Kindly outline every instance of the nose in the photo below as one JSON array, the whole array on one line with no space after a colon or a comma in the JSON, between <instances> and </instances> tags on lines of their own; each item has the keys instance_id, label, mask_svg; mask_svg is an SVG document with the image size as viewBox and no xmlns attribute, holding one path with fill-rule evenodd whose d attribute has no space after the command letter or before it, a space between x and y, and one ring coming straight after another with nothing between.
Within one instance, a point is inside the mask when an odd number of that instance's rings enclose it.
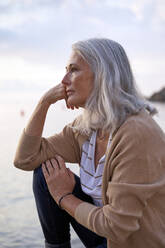
<instances>
[{"instance_id":1,"label":"nose","mask_svg":"<svg viewBox=\"0 0 165 248\"><path fill-rule=\"evenodd\" d=\"M70 78L69 77L69 73L66 73L63 79L62 80L62 84L64 84L66 86L70 84L71 84Z\"/></svg>"}]
</instances>

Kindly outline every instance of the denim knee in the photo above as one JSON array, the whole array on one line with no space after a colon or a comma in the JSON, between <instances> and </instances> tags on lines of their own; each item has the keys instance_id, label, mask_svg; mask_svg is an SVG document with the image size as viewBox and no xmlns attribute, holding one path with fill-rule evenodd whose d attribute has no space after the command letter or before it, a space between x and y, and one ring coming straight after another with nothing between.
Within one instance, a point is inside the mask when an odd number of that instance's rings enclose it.
<instances>
[{"instance_id":1,"label":"denim knee","mask_svg":"<svg viewBox=\"0 0 165 248\"><path fill-rule=\"evenodd\" d=\"M39 167L34 170L33 175L33 192L35 193L37 189L44 190L48 191L48 188L43 174L41 164Z\"/></svg>"}]
</instances>

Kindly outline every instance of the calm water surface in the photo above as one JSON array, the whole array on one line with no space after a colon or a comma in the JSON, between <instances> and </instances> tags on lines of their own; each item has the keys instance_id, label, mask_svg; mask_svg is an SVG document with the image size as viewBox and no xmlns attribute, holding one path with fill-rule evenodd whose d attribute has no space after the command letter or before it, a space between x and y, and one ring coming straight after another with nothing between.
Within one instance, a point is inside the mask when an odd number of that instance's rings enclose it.
<instances>
[{"instance_id":1,"label":"calm water surface","mask_svg":"<svg viewBox=\"0 0 165 248\"><path fill-rule=\"evenodd\" d=\"M16 95L10 94L0 95L0 145L1 149L0 158L1 163L0 168L0 214L0 248L37 248L44 247L44 239L38 219L32 192L32 172L24 172L13 167L13 159L17 143L20 135L40 96L36 94L23 94ZM81 111L75 110L77 111L66 110L64 102L55 105L50 108L45 125L44 136L48 136L56 132L60 131L65 124L72 121ZM156 104L156 107L160 110L159 114L156 118L161 127L165 130L165 105L161 104ZM72 243L74 248L82 248L83 246L77 238L76 234L72 230ZM79 170L77 165L67 165L78 174ZM24 110L25 114L24 116L19 115L21 110Z\"/></svg>"}]
</instances>

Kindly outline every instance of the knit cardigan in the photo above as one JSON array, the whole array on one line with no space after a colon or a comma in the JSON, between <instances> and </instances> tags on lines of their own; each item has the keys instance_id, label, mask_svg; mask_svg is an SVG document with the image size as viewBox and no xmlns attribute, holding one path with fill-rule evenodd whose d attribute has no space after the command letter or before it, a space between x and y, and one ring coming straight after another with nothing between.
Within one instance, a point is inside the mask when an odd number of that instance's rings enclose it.
<instances>
[{"instance_id":1,"label":"knit cardigan","mask_svg":"<svg viewBox=\"0 0 165 248\"><path fill-rule=\"evenodd\" d=\"M102 183L102 191L103 207L98 207L86 202L81 203L76 209L75 214L75 218L78 222L99 235L107 238L108 248L164 248L165 246L165 135L158 125L146 111L142 110L138 114L130 116L126 120L113 135L110 148L107 150ZM76 119L72 124L65 126L62 132L53 136L47 138L30 136L23 132L16 153L14 162L15 166L23 170L32 170L36 168L43 162L54 157L55 153L61 155L66 162L75 163L80 163L82 145L87 138L76 131L72 128L76 123Z\"/></svg>"}]
</instances>

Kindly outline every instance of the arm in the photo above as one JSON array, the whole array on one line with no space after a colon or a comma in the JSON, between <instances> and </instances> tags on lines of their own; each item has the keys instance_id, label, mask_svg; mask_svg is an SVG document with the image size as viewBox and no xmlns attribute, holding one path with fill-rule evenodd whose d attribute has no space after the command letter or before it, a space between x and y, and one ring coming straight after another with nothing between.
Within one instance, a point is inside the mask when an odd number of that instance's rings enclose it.
<instances>
[{"instance_id":1,"label":"arm","mask_svg":"<svg viewBox=\"0 0 165 248\"><path fill-rule=\"evenodd\" d=\"M58 85L51 89L41 98L34 111L25 130L26 134L30 136L36 136L41 137L45 121L48 110L50 106L50 105L55 103L59 100L63 99L66 97L65 93L65 89L63 85L61 84Z\"/></svg>"},{"instance_id":2,"label":"arm","mask_svg":"<svg viewBox=\"0 0 165 248\"><path fill-rule=\"evenodd\" d=\"M64 157L67 162L77 162L78 158L78 148L75 148L74 136L72 130L69 126L66 126L60 134L57 134L48 138L41 137L46 117L49 108L51 104L53 104L59 100L66 98L64 85L60 84L45 93L38 103L36 108L33 113L26 128L22 134L19 142L15 156L14 163L15 166L23 170L32 170L38 167L40 164L48 159L53 158L55 154L59 154Z\"/></svg>"},{"instance_id":3,"label":"arm","mask_svg":"<svg viewBox=\"0 0 165 248\"><path fill-rule=\"evenodd\" d=\"M76 208L75 215L75 219L81 224L100 235L108 238L115 243L121 244L121 243L126 241L129 236L134 235L141 227L141 223L146 221L144 213L150 209L153 199L155 193L164 188L164 161L164 152L165 142L164 137L161 137L156 126L156 129L150 120L146 120L140 119L140 122L135 116L135 121L131 121L121 127L113 139L111 145L109 152L107 155L107 163L105 166L103 181L104 205L102 208L95 207L86 203L82 203Z\"/></svg>"}]
</instances>

